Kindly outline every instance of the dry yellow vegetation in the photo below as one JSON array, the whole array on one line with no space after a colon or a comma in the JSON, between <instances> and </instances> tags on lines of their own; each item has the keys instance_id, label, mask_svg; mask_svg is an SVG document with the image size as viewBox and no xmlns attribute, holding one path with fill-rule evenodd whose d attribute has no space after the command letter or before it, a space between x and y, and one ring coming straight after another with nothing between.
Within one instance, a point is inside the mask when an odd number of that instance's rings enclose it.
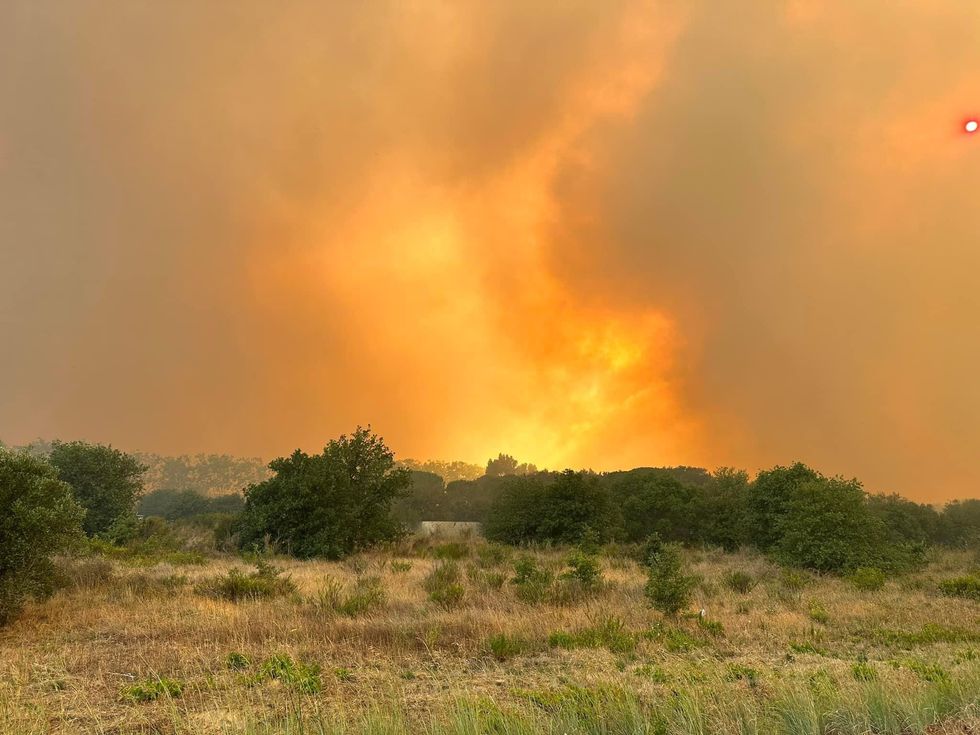
<instances>
[{"instance_id":1,"label":"dry yellow vegetation","mask_svg":"<svg viewBox=\"0 0 980 735\"><path fill-rule=\"evenodd\" d=\"M701 577L689 615L669 621L646 604L643 569L616 549L601 555L603 583L595 593L570 592L535 603L523 602L512 580L515 551L499 551L477 542L448 550L457 556L463 599L439 605L430 598L425 580L439 564L432 544L414 543L336 563L275 559L296 590L267 598L231 601L207 592L209 580L250 564L233 556L210 557L204 565L141 564L91 557L65 562L68 585L50 600L34 605L0 634L0 733L415 733L696 733L971 732L980 726L980 609L975 602L941 595L939 581L971 570L971 555L938 551L924 571L888 581L880 591L861 591L846 579L787 572L757 554L686 551L687 567ZM570 550L533 551L540 566L561 572Z\"/></svg>"}]
</instances>

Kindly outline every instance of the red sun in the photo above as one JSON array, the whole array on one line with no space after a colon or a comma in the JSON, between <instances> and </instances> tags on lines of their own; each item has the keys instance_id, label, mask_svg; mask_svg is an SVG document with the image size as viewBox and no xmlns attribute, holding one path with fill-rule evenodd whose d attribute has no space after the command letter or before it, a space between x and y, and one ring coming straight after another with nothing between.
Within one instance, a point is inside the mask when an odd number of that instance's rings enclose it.
<instances>
[{"instance_id":1,"label":"red sun","mask_svg":"<svg viewBox=\"0 0 980 735\"><path fill-rule=\"evenodd\" d=\"M980 128L980 122L976 119L970 119L965 123L964 128L966 133L971 134L977 133Z\"/></svg>"}]
</instances>

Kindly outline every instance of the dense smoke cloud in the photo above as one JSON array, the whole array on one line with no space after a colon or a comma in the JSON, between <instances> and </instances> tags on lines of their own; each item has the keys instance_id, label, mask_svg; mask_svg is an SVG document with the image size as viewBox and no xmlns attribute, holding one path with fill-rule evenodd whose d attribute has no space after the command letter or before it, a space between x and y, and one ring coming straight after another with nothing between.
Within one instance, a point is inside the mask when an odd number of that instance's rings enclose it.
<instances>
[{"instance_id":1,"label":"dense smoke cloud","mask_svg":"<svg viewBox=\"0 0 980 735\"><path fill-rule=\"evenodd\" d=\"M371 421L401 455L480 460L503 449L543 464L608 467L664 463L758 466L796 458L925 500L972 494L980 478L970 451L980 443L980 391L976 385L980 212L971 189L980 161L980 142L960 134L962 118L980 105L980 11L974 3L778 1L420 3L67 3L23 0L0 7L0 341L0 437L11 443L43 436L80 437L162 452L217 451L274 456Z\"/></svg>"}]
</instances>

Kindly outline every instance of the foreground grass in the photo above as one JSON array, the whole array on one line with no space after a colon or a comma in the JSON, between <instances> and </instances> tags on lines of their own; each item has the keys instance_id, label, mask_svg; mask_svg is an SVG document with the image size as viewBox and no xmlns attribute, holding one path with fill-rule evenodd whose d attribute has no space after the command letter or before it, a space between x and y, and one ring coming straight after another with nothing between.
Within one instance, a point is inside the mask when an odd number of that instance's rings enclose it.
<instances>
[{"instance_id":1,"label":"foreground grass","mask_svg":"<svg viewBox=\"0 0 980 735\"><path fill-rule=\"evenodd\" d=\"M274 585L279 593L225 599L214 594L214 580L248 564L233 557L212 558L205 565L132 567L115 560L73 561L70 586L0 633L0 734L38 733L609 733L966 733L980 728L980 609L974 601L943 595L941 581L975 571L967 554L938 554L927 569L869 592L846 580L785 573L757 555L691 551L687 561L702 580L690 616L668 621L645 605L642 571L626 557L603 557L603 583L587 594L553 595L529 604L511 582L514 559L476 544L454 552L464 596L448 608L426 590L445 553L419 546L366 555L339 564L274 560L289 584ZM536 552L537 563L559 576L568 550ZM748 575L750 584L732 584L733 575Z\"/></svg>"}]
</instances>

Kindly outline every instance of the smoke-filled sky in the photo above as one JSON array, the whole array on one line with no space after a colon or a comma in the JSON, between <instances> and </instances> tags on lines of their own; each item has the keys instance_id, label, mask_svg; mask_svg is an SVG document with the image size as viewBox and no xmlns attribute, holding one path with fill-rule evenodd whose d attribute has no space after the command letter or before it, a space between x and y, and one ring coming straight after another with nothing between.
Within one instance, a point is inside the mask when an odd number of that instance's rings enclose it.
<instances>
[{"instance_id":1,"label":"smoke-filled sky","mask_svg":"<svg viewBox=\"0 0 980 735\"><path fill-rule=\"evenodd\" d=\"M39 436L107 441L123 448L175 453L214 451L272 457L371 423L401 456L482 461L501 450L552 467L612 468L656 464L757 467L802 459L830 474L858 475L869 488L931 501L980 493L980 135L964 134L965 120L980 113L980 6L973 0L591 0L418 0L347 2L5 0L0 15L0 439L17 444Z\"/></svg>"}]
</instances>

